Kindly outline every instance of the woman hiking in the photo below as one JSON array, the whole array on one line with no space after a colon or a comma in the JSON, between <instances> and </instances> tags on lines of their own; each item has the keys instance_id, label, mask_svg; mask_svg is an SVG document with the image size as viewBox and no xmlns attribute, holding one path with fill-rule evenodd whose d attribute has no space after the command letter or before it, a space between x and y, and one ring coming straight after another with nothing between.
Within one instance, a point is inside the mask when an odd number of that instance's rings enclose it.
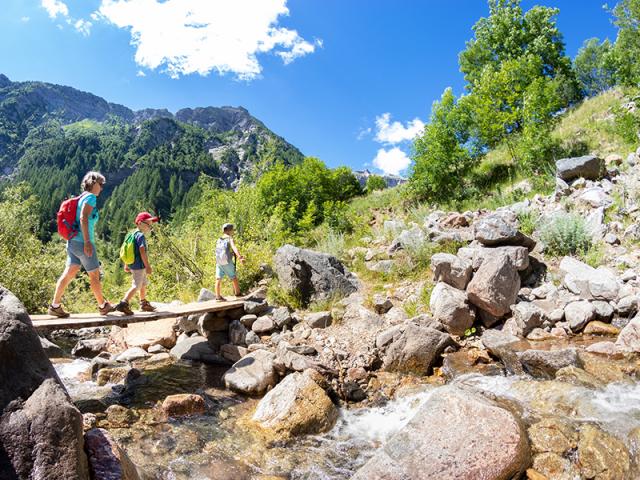
<instances>
[{"instance_id":1,"label":"woman hiking","mask_svg":"<svg viewBox=\"0 0 640 480\"><path fill-rule=\"evenodd\" d=\"M48 314L61 318L65 318L69 316L62 306L61 301L66 288L82 267L87 271L90 281L90 286L98 304L99 314L104 315L114 311L114 307L104 298L100 280L99 262L95 245L95 225L99 219L99 215L96 205L97 196L101 193L104 187L105 177L98 172L90 171L84 177L81 183L82 193L78 200L76 216L76 222L79 226L78 234L67 242L67 255L66 268L57 282L53 300L48 309Z\"/></svg>"}]
</instances>

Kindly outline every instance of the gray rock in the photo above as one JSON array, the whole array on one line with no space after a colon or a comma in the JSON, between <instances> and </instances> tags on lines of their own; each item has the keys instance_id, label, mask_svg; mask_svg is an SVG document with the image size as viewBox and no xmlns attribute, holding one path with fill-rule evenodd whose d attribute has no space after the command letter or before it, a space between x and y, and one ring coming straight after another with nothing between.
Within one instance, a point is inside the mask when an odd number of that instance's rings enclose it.
<instances>
[{"instance_id":1,"label":"gray rock","mask_svg":"<svg viewBox=\"0 0 640 480\"><path fill-rule=\"evenodd\" d=\"M277 328L281 329L285 326L292 324L293 319L289 310L287 307L280 307L274 309L270 314Z\"/></svg>"},{"instance_id":2,"label":"gray rock","mask_svg":"<svg viewBox=\"0 0 640 480\"><path fill-rule=\"evenodd\" d=\"M638 312L638 295L629 295L624 297L617 303L616 308L618 314L622 316L631 316Z\"/></svg>"},{"instance_id":3,"label":"gray rock","mask_svg":"<svg viewBox=\"0 0 640 480\"><path fill-rule=\"evenodd\" d=\"M636 316L622 329L615 343L616 350L624 352L635 353L640 353L640 316Z\"/></svg>"},{"instance_id":4,"label":"gray rock","mask_svg":"<svg viewBox=\"0 0 640 480\"><path fill-rule=\"evenodd\" d=\"M312 328L325 328L332 324L332 316L330 311L322 311L306 314L304 317L304 322Z\"/></svg>"},{"instance_id":5,"label":"gray rock","mask_svg":"<svg viewBox=\"0 0 640 480\"><path fill-rule=\"evenodd\" d=\"M40 342L43 349L48 358L60 358L65 356L63 350L57 345L44 337L39 337Z\"/></svg>"},{"instance_id":6,"label":"gray rock","mask_svg":"<svg viewBox=\"0 0 640 480\"><path fill-rule=\"evenodd\" d=\"M275 324L270 316L266 316L260 317L253 323L252 327L252 331L258 334L265 334L269 333L274 330Z\"/></svg>"},{"instance_id":7,"label":"gray rock","mask_svg":"<svg viewBox=\"0 0 640 480\"><path fill-rule=\"evenodd\" d=\"M518 353L519 358L525 371L534 377L538 378L551 379L555 378L555 373L562 368L571 366L581 368L581 364L575 348L566 348L559 350L528 350Z\"/></svg>"},{"instance_id":8,"label":"gray rock","mask_svg":"<svg viewBox=\"0 0 640 480\"><path fill-rule=\"evenodd\" d=\"M620 240L616 234L612 233L607 233L604 237L604 241L607 243L611 245L618 245L620 244Z\"/></svg>"},{"instance_id":9,"label":"gray rock","mask_svg":"<svg viewBox=\"0 0 640 480\"><path fill-rule=\"evenodd\" d=\"M84 451L82 415L71 402L52 365L44 352L37 334L23 305L13 294L0 286L0 389L0 450L2 454L0 461L0 479L32 479L36 480L55 479L84 480L89 478L87 459Z\"/></svg>"},{"instance_id":10,"label":"gray rock","mask_svg":"<svg viewBox=\"0 0 640 480\"><path fill-rule=\"evenodd\" d=\"M586 324L595 318L596 314L595 308L590 302L582 300L583 301L570 302L565 308L565 318L573 332L580 332L586 325Z\"/></svg>"},{"instance_id":11,"label":"gray rock","mask_svg":"<svg viewBox=\"0 0 640 480\"><path fill-rule=\"evenodd\" d=\"M373 302L374 310L379 314L384 314L388 312L393 306L392 301L386 296L379 294L375 294L373 297Z\"/></svg>"},{"instance_id":12,"label":"gray rock","mask_svg":"<svg viewBox=\"0 0 640 480\"><path fill-rule=\"evenodd\" d=\"M277 375L274 366L275 354L264 350L257 350L250 353L237 362L225 373L223 377L226 387L235 391L249 395L262 395L270 388L274 387L277 382Z\"/></svg>"},{"instance_id":13,"label":"gray rock","mask_svg":"<svg viewBox=\"0 0 640 480\"><path fill-rule=\"evenodd\" d=\"M228 333L231 344L239 346L246 346L245 341L248 330L240 321L235 320L230 323Z\"/></svg>"},{"instance_id":14,"label":"gray rock","mask_svg":"<svg viewBox=\"0 0 640 480\"><path fill-rule=\"evenodd\" d=\"M556 201L557 201L563 197L570 195L571 191L571 188L565 181L558 177L556 177L555 193L555 197Z\"/></svg>"},{"instance_id":15,"label":"gray rock","mask_svg":"<svg viewBox=\"0 0 640 480\"><path fill-rule=\"evenodd\" d=\"M520 336L526 336L535 328L541 327L544 321L542 310L533 303L527 302L521 302L511 307L512 313L512 320L518 330L513 334Z\"/></svg>"},{"instance_id":16,"label":"gray rock","mask_svg":"<svg viewBox=\"0 0 640 480\"><path fill-rule=\"evenodd\" d=\"M106 349L108 342L108 338L97 338L93 339L82 339L78 341L72 350L72 355L79 357L92 358L98 355L102 351Z\"/></svg>"},{"instance_id":17,"label":"gray rock","mask_svg":"<svg viewBox=\"0 0 640 480\"><path fill-rule=\"evenodd\" d=\"M250 329L255 321L256 321L258 317L256 315L252 314L247 314L249 315L244 315L238 320L248 329Z\"/></svg>"},{"instance_id":18,"label":"gray rock","mask_svg":"<svg viewBox=\"0 0 640 480\"><path fill-rule=\"evenodd\" d=\"M358 283L354 276L333 256L295 247L291 245L285 245L277 250L274 259L275 269L280 283L285 290L298 292L302 301L306 304L312 301L323 300L339 295L346 296L356 291L358 287Z\"/></svg>"},{"instance_id":19,"label":"gray rock","mask_svg":"<svg viewBox=\"0 0 640 480\"><path fill-rule=\"evenodd\" d=\"M146 351L139 347L133 347L126 350L115 357L115 360L119 362L131 362L137 360L148 358L150 355Z\"/></svg>"},{"instance_id":20,"label":"gray rock","mask_svg":"<svg viewBox=\"0 0 640 480\"><path fill-rule=\"evenodd\" d=\"M405 325L395 325L380 332L376 337L375 343L377 348L384 348L400 335L404 331Z\"/></svg>"},{"instance_id":21,"label":"gray rock","mask_svg":"<svg viewBox=\"0 0 640 480\"><path fill-rule=\"evenodd\" d=\"M147 352L151 354L155 354L167 352L166 348L159 344L154 344L156 345L151 345L147 350Z\"/></svg>"},{"instance_id":22,"label":"gray rock","mask_svg":"<svg viewBox=\"0 0 640 480\"><path fill-rule=\"evenodd\" d=\"M434 281L444 282L460 290L464 290L470 280L473 271L471 263L452 254L444 253L439 253L431 256L431 268L434 274Z\"/></svg>"},{"instance_id":23,"label":"gray rock","mask_svg":"<svg viewBox=\"0 0 640 480\"><path fill-rule=\"evenodd\" d=\"M433 290L430 299L430 309L435 319L442 323L447 331L453 335L463 335L467 329L471 327L475 320L475 313L472 307L469 305L466 292L457 289L444 282L438 282Z\"/></svg>"},{"instance_id":24,"label":"gray rock","mask_svg":"<svg viewBox=\"0 0 640 480\"><path fill-rule=\"evenodd\" d=\"M615 275L609 270L603 267L596 269L572 257L564 257L560 264L560 271L563 276L563 283L567 289L585 299L614 300L617 298L619 287Z\"/></svg>"},{"instance_id":25,"label":"gray rock","mask_svg":"<svg viewBox=\"0 0 640 480\"><path fill-rule=\"evenodd\" d=\"M520 232L517 227L516 222L502 214L493 213L482 218L474 223L475 239L485 246L504 246L508 245L523 246L531 250L535 247L535 241Z\"/></svg>"},{"instance_id":26,"label":"gray rock","mask_svg":"<svg viewBox=\"0 0 640 480\"><path fill-rule=\"evenodd\" d=\"M220 351L221 355L226 359L234 363L238 361L242 358L249 353L248 349L242 346L230 344L226 344L221 346Z\"/></svg>"},{"instance_id":27,"label":"gray rock","mask_svg":"<svg viewBox=\"0 0 640 480\"><path fill-rule=\"evenodd\" d=\"M265 312L270 308L267 302L263 300L264 301L244 301L244 310L245 314L259 315Z\"/></svg>"},{"instance_id":28,"label":"gray rock","mask_svg":"<svg viewBox=\"0 0 640 480\"><path fill-rule=\"evenodd\" d=\"M228 365L228 361L215 352L207 340L200 336L193 336L185 339L176 343L176 345L171 349L170 354L175 358L182 360L198 361L204 363L216 365Z\"/></svg>"},{"instance_id":29,"label":"gray rock","mask_svg":"<svg viewBox=\"0 0 640 480\"><path fill-rule=\"evenodd\" d=\"M86 433L84 437L85 443L85 449L88 455L91 479L108 480L140 480L140 477L135 466L126 453L111 436L108 431L100 428L93 428Z\"/></svg>"},{"instance_id":30,"label":"gray rock","mask_svg":"<svg viewBox=\"0 0 640 480\"><path fill-rule=\"evenodd\" d=\"M369 262L365 265L368 270L380 273L385 273L387 274L391 272L394 266L394 260L380 260L375 262Z\"/></svg>"},{"instance_id":31,"label":"gray rock","mask_svg":"<svg viewBox=\"0 0 640 480\"><path fill-rule=\"evenodd\" d=\"M481 342L488 351L498 357L498 353L501 348L518 342L522 340L516 336L500 330L490 329L484 331L481 337Z\"/></svg>"},{"instance_id":32,"label":"gray rock","mask_svg":"<svg viewBox=\"0 0 640 480\"><path fill-rule=\"evenodd\" d=\"M203 302L208 301L215 300L216 296L215 296L214 292L211 291L205 288L201 288L197 301L198 302Z\"/></svg>"},{"instance_id":33,"label":"gray rock","mask_svg":"<svg viewBox=\"0 0 640 480\"><path fill-rule=\"evenodd\" d=\"M614 309L609 302L596 300L591 303L594 308L595 312L597 318L601 320L606 320L610 319L613 315Z\"/></svg>"},{"instance_id":34,"label":"gray rock","mask_svg":"<svg viewBox=\"0 0 640 480\"><path fill-rule=\"evenodd\" d=\"M638 158L640 158L640 157L633 152L628 155L626 160L628 165L632 167L636 165L638 162Z\"/></svg>"},{"instance_id":35,"label":"gray rock","mask_svg":"<svg viewBox=\"0 0 640 480\"><path fill-rule=\"evenodd\" d=\"M189 334L193 332L198 331L198 321L201 315L197 314L192 314L194 315L184 316L179 318L178 323L178 330L184 333Z\"/></svg>"},{"instance_id":36,"label":"gray rock","mask_svg":"<svg viewBox=\"0 0 640 480\"><path fill-rule=\"evenodd\" d=\"M256 333L252 331L248 331L245 338L245 344L249 346L255 344L260 344L261 342L260 338Z\"/></svg>"},{"instance_id":37,"label":"gray rock","mask_svg":"<svg viewBox=\"0 0 640 480\"><path fill-rule=\"evenodd\" d=\"M395 306L388 311L384 316L385 320L390 323L394 324L403 322L409 318L404 308L397 306Z\"/></svg>"},{"instance_id":38,"label":"gray rock","mask_svg":"<svg viewBox=\"0 0 640 480\"><path fill-rule=\"evenodd\" d=\"M509 257L518 271L524 271L530 266L529 257L529 249L522 246L504 246L491 248L481 247L467 247L463 249L465 254L470 256L472 263L473 270L478 270L486 258L504 255Z\"/></svg>"},{"instance_id":39,"label":"gray rock","mask_svg":"<svg viewBox=\"0 0 640 480\"><path fill-rule=\"evenodd\" d=\"M319 366L314 359L310 358L305 354L298 353L297 349L292 347L287 341L280 341L276 349L276 359L274 366L281 375L285 375L290 371L297 371L301 372L307 369L315 369Z\"/></svg>"},{"instance_id":40,"label":"gray rock","mask_svg":"<svg viewBox=\"0 0 640 480\"><path fill-rule=\"evenodd\" d=\"M601 178L605 170L605 164L603 160L593 155L587 155L587 156L568 158L558 160L556 163L557 176L566 181L581 177L586 179L597 180Z\"/></svg>"},{"instance_id":41,"label":"gray rock","mask_svg":"<svg viewBox=\"0 0 640 480\"><path fill-rule=\"evenodd\" d=\"M478 309L476 314L482 324L486 328L490 328L492 327L501 321L502 317L498 317L491 314L483 310Z\"/></svg>"},{"instance_id":42,"label":"gray rock","mask_svg":"<svg viewBox=\"0 0 640 480\"><path fill-rule=\"evenodd\" d=\"M227 319L221 316L218 316L216 312L208 312L199 316L198 325L198 331L202 336L209 337L213 333L222 332L226 332L228 329L228 325L229 323Z\"/></svg>"},{"instance_id":43,"label":"gray rock","mask_svg":"<svg viewBox=\"0 0 640 480\"><path fill-rule=\"evenodd\" d=\"M416 249L426 242L427 238L424 231L419 226L415 226L408 230L403 230L392 242L388 250L388 253L392 253L400 249Z\"/></svg>"},{"instance_id":44,"label":"gray rock","mask_svg":"<svg viewBox=\"0 0 640 480\"><path fill-rule=\"evenodd\" d=\"M510 307L515 303L520 286L520 277L510 257L506 255L491 256L484 261L468 285L467 292L469 302L497 317L502 317L510 311Z\"/></svg>"},{"instance_id":45,"label":"gray rock","mask_svg":"<svg viewBox=\"0 0 640 480\"><path fill-rule=\"evenodd\" d=\"M397 480L464 479L503 480L522 477L530 464L530 453L526 430L518 419L509 411L478 393L453 386L446 386L438 389L418 410L409 423L392 436L354 476L351 480Z\"/></svg>"},{"instance_id":46,"label":"gray rock","mask_svg":"<svg viewBox=\"0 0 640 480\"><path fill-rule=\"evenodd\" d=\"M424 375L429 374L438 359L446 347L456 345L449 335L429 327L420 327L409 323L397 339L392 342L387 349L383 361L383 368L388 371L392 371Z\"/></svg>"}]
</instances>

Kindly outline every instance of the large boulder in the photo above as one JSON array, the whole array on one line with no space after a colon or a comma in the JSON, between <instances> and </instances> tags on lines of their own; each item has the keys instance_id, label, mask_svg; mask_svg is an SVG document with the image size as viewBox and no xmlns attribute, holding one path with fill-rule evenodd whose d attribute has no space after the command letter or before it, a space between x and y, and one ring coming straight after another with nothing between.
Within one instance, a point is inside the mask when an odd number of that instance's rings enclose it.
<instances>
[{"instance_id":1,"label":"large boulder","mask_svg":"<svg viewBox=\"0 0 640 480\"><path fill-rule=\"evenodd\" d=\"M543 311L535 304L531 302L521 302L512 306L512 317L505 323L504 330L514 335L522 337L526 336L534 329L542 326L544 320L543 315Z\"/></svg>"},{"instance_id":2,"label":"large boulder","mask_svg":"<svg viewBox=\"0 0 640 480\"><path fill-rule=\"evenodd\" d=\"M624 352L635 353L640 353L640 316L637 316L629 322L621 331L615 343L616 350Z\"/></svg>"},{"instance_id":3,"label":"large boulder","mask_svg":"<svg viewBox=\"0 0 640 480\"><path fill-rule=\"evenodd\" d=\"M205 338L200 336L193 336L180 341L171 349L170 354L177 359L182 360L198 361L204 363L216 365L227 365L230 363L216 352Z\"/></svg>"},{"instance_id":4,"label":"large boulder","mask_svg":"<svg viewBox=\"0 0 640 480\"><path fill-rule=\"evenodd\" d=\"M224 381L227 388L242 393L249 395L262 395L269 389L275 386L277 382L277 374L274 367L275 355L269 351L263 350L257 350L250 353L234 364L224 375Z\"/></svg>"},{"instance_id":5,"label":"large boulder","mask_svg":"<svg viewBox=\"0 0 640 480\"><path fill-rule=\"evenodd\" d=\"M471 278L473 272L471 263L452 254L444 253L438 253L432 256L430 264L434 275L434 280L444 282L460 290L464 290Z\"/></svg>"},{"instance_id":6,"label":"large boulder","mask_svg":"<svg viewBox=\"0 0 640 480\"><path fill-rule=\"evenodd\" d=\"M511 306L515 303L520 286L520 278L518 271L510 257L505 254L488 257L482 264L468 285L467 290L469 301L481 309L497 317L502 317L510 311Z\"/></svg>"},{"instance_id":7,"label":"large boulder","mask_svg":"<svg viewBox=\"0 0 640 480\"><path fill-rule=\"evenodd\" d=\"M25 308L15 296L5 288L0 287L0 453L0 478L42 480L58 478L83 480L89 478L88 464L84 448L82 415L72 403L42 347Z\"/></svg>"},{"instance_id":8,"label":"large boulder","mask_svg":"<svg viewBox=\"0 0 640 480\"><path fill-rule=\"evenodd\" d=\"M435 480L507 480L520 477L529 465L530 451L526 433L520 422L512 413L477 393L452 386L446 386L437 390L405 427L391 437L381 449L353 476L351 480Z\"/></svg>"},{"instance_id":9,"label":"large boulder","mask_svg":"<svg viewBox=\"0 0 640 480\"><path fill-rule=\"evenodd\" d=\"M163 319L154 321L129 324L124 330L124 337L127 347L139 347L146 350L153 345L161 345L166 348L171 348L175 346L177 337L174 328L176 321L173 319Z\"/></svg>"},{"instance_id":10,"label":"large boulder","mask_svg":"<svg viewBox=\"0 0 640 480\"><path fill-rule=\"evenodd\" d=\"M383 361L383 368L388 371L392 371L425 375L429 373L446 347L455 345L450 336L431 327L422 327L409 323L404 330L387 348Z\"/></svg>"},{"instance_id":11,"label":"large boulder","mask_svg":"<svg viewBox=\"0 0 640 480\"><path fill-rule=\"evenodd\" d=\"M581 471L583 478L594 479L605 479L609 480L630 478L629 474L631 466L631 461L629 452L623 442L612 435L600 430L597 426L588 424L581 428L577 454Z\"/></svg>"},{"instance_id":12,"label":"large boulder","mask_svg":"<svg viewBox=\"0 0 640 480\"><path fill-rule=\"evenodd\" d=\"M288 291L294 291L301 296L301 300L305 303L313 301L349 295L357 290L358 284L353 275L334 257L330 255L296 247L287 244L277 250L274 259L275 270L281 285Z\"/></svg>"},{"instance_id":13,"label":"large boulder","mask_svg":"<svg viewBox=\"0 0 640 480\"><path fill-rule=\"evenodd\" d=\"M589 301L584 300L569 303L565 308L564 314L566 320L569 324L570 329L574 332L577 332L581 330L592 320L596 317L596 311L594 306Z\"/></svg>"},{"instance_id":14,"label":"large boulder","mask_svg":"<svg viewBox=\"0 0 640 480\"><path fill-rule=\"evenodd\" d=\"M596 156L592 155L587 155L585 156L561 159L556 162L557 176L566 182L581 177L587 179L596 180L602 177L605 170L605 162Z\"/></svg>"},{"instance_id":15,"label":"large boulder","mask_svg":"<svg viewBox=\"0 0 640 480\"><path fill-rule=\"evenodd\" d=\"M494 213L480 219L474 223L475 239L485 246L492 247L509 245L516 246L523 246L531 250L535 247L536 242L519 231L515 219L510 217L505 213Z\"/></svg>"},{"instance_id":16,"label":"large boulder","mask_svg":"<svg viewBox=\"0 0 640 480\"><path fill-rule=\"evenodd\" d=\"M563 284L568 290L584 299L610 300L614 300L618 297L619 286L617 282L616 277L611 271L604 267L594 268L572 257L564 257L561 262L559 267L560 271L563 276Z\"/></svg>"},{"instance_id":17,"label":"large boulder","mask_svg":"<svg viewBox=\"0 0 640 480\"><path fill-rule=\"evenodd\" d=\"M95 428L88 431L85 435L85 447L88 455L91 474L91 478L97 480L139 480L140 477L135 466L126 453L115 441L111 436L108 431L100 428Z\"/></svg>"},{"instance_id":18,"label":"large boulder","mask_svg":"<svg viewBox=\"0 0 640 480\"><path fill-rule=\"evenodd\" d=\"M92 358L96 356L101 352L106 349L108 342L108 338L90 338L88 339L83 339L79 340L73 348L71 352L73 356L79 357Z\"/></svg>"},{"instance_id":19,"label":"large boulder","mask_svg":"<svg viewBox=\"0 0 640 480\"><path fill-rule=\"evenodd\" d=\"M168 417L179 417L187 415L202 414L206 409L206 404L202 396L195 394L174 394L166 397L163 402L161 407L164 414Z\"/></svg>"},{"instance_id":20,"label":"large boulder","mask_svg":"<svg viewBox=\"0 0 640 480\"><path fill-rule=\"evenodd\" d=\"M527 350L518 354L518 356L526 372L537 378L553 379L556 372L562 368L571 366L576 367L580 367L581 363L575 348L567 348L558 350Z\"/></svg>"},{"instance_id":21,"label":"large boulder","mask_svg":"<svg viewBox=\"0 0 640 480\"><path fill-rule=\"evenodd\" d=\"M504 254L510 257L518 271L525 271L529 266L529 252L528 248L521 246L504 246L502 247L464 247L458 250L458 256L459 256L471 261L473 270L478 270L484 261L489 257Z\"/></svg>"},{"instance_id":22,"label":"large boulder","mask_svg":"<svg viewBox=\"0 0 640 480\"><path fill-rule=\"evenodd\" d=\"M272 431L277 437L284 438L302 434L317 433L329 430L335 422L338 416L338 410L322 388L318 386L309 374L296 372L287 376L260 401L254 414L252 420L256 422L263 428Z\"/></svg>"},{"instance_id":23,"label":"large boulder","mask_svg":"<svg viewBox=\"0 0 640 480\"><path fill-rule=\"evenodd\" d=\"M449 333L453 335L463 335L467 329L471 327L475 320L475 313L472 307L469 305L466 292L453 287L448 284L443 282L438 282L433 290L430 299L430 309L435 319L441 322Z\"/></svg>"}]
</instances>

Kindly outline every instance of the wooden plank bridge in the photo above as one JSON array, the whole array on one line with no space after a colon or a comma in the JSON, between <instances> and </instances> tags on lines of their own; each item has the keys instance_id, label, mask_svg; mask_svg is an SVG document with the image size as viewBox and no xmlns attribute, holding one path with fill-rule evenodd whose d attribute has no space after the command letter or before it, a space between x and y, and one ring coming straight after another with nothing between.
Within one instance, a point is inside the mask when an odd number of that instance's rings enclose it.
<instances>
[{"instance_id":1,"label":"wooden plank bridge","mask_svg":"<svg viewBox=\"0 0 640 480\"><path fill-rule=\"evenodd\" d=\"M225 301L218 301L214 300L202 302L197 302L181 305L166 305L154 312L142 312L129 316L117 312L113 312L105 316L101 316L96 313L87 313L73 314L67 318L60 318L48 315L30 315L35 330L42 332L64 329L78 329L88 327L96 327L116 325L125 326L131 323L146 322L150 321L212 312L216 312L235 309L244 306L245 299L241 298Z\"/></svg>"}]
</instances>

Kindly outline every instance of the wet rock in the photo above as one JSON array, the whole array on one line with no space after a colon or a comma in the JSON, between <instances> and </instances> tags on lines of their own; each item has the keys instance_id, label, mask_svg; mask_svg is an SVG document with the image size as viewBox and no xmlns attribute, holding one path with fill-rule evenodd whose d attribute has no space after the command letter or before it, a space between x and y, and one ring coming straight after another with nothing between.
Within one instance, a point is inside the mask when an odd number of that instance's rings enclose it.
<instances>
[{"instance_id":1,"label":"wet rock","mask_svg":"<svg viewBox=\"0 0 640 480\"><path fill-rule=\"evenodd\" d=\"M124 336L125 342L128 347L138 347L146 350L152 345L158 344L170 349L175 345L177 336L174 329L175 319L162 319L156 321L133 323L128 325L124 330Z\"/></svg>"},{"instance_id":2,"label":"wet rock","mask_svg":"<svg viewBox=\"0 0 640 480\"><path fill-rule=\"evenodd\" d=\"M439 253L432 256L430 265L434 275L435 282L443 282L459 290L464 290L471 278L473 270L471 263L452 254L444 253Z\"/></svg>"},{"instance_id":3,"label":"wet rock","mask_svg":"<svg viewBox=\"0 0 640 480\"><path fill-rule=\"evenodd\" d=\"M99 370L97 374L96 381L97 385L102 386L109 384L115 384L120 383L124 381L131 367L125 367L103 368Z\"/></svg>"},{"instance_id":4,"label":"wet rock","mask_svg":"<svg viewBox=\"0 0 640 480\"><path fill-rule=\"evenodd\" d=\"M388 371L423 374L428 374L446 347L455 345L449 335L428 327L420 327L411 323L406 325L404 331L387 348L383 361L383 368Z\"/></svg>"},{"instance_id":5,"label":"wet rock","mask_svg":"<svg viewBox=\"0 0 640 480\"><path fill-rule=\"evenodd\" d=\"M559 350L528 350L518 353L518 357L525 371L534 377L550 379L554 378L557 371L562 368L570 366L580 367L581 364L575 348L568 348Z\"/></svg>"},{"instance_id":6,"label":"wet rock","mask_svg":"<svg viewBox=\"0 0 640 480\"><path fill-rule=\"evenodd\" d=\"M233 320L229 325L229 338L230 342L234 345L245 346L245 342L246 336L248 332L247 328L237 320Z\"/></svg>"},{"instance_id":7,"label":"wet rock","mask_svg":"<svg viewBox=\"0 0 640 480\"><path fill-rule=\"evenodd\" d=\"M563 277L563 283L567 289L585 299L614 300L617 298L619 287L614 274L609 270L603 267L596 269L571 257L564 257L561 262L559 267Z\"/></svg>"},{"instance_id":8,"label":"wet rock","mask_svg":"<svg viewBox=\"0 0 640 480\"><path fill-rule=\"evenodd\" d=\"M622 355L622 350L618 348L614 342L608 341L604 341L600 342L594 343L586 347L585 351L591 353L599 355L603 355L611 357L618 357Z\"/></svg>"},{"instance_id":9,"label":"wet rock","mask_svg":"<svg viewBox=\"0 0 640 480\"><path fill-rule=\"evenodd\" d=\"M617 350L625 352L640 352L640 316L637 316L628 323L621 331L615 344Z\"/></svg>"},{"instance_id":10,"label":"wet rock","mask_svg":"<svg viewBox=\"0 0 640 480\"><path fill-rule=\"evenodd\" d=\"M582 177L582 178L592 180L597 180L601 178L605 169L605 164L603 160L593 155L585 155L587 156L567 158L556 161L556 171L557 177L567 181Z\"/></svg>"},{"instance_id":11,"label":"wet rock","mask_svg":"<svg viewBox=\"0 0 640 480\"><path fill-rule=\"evenodd\" d=\"M468 479L503 480L517 477L523 473L530 463L530 453L526 434L520 422L513 414L477 393L447 385L437 390L402 430L392 436L382 448L353 476L352 480L376 480L399 479L412 480L441 479ZM479 445L483 448L471 448Z\"/></svg>"},{"instance_id":12,"label":"wet rock","mask_svg":"<svg viewBox=\"0 0 640 480\"><path fill-rule=\"evenodd\" d=\"M508 255L493 256L484 261L468 285L467 290L469 302L497 317L503 316L509 312L511 305L515 303L520 286L520 278L517 270Z\"/></svg>"},{"instance_id":13,"label":"wet rock","mask_svg":"<svg viewBox=\"0 0 640 480\"><path fill-rule=\"evenodd\" d=\"M306 314L304 317L304 321L309 327L314 328L325 328L332 324L332 316L330 311L322 311Z\"/></svg>"},{"instance_id":14,"label":"wet rock","mask_svg":"<svg viewBox=\"0 0 640 480\"><path fill-rule=\"evenodd\" d=\"M224 375L224 380L226 387L238 392L250 395L261 395L277 384L277 376L274 367L275 354L264 350L258 350L250 353L234 364Z\"/></svg>"},{"instance_id":15,"label":"wet rock","mask_svg":"<svg viewBox=\"0 0 640 480\"><path fill-rule=\"evenodd\" d=\"M206 409L206 405L204 400L200 395L194 394L174 394L166 397L163 402L161 408L164 414L169 417L177 417L200 414L204 413Z\"/></svg>"},{"instance_id":16,"label":"wet rock","mask_svg":"<svg viewBox=\"0 0 640 480\"><path fill-rule=\"evenodd\" d=\"M136 360L139 360L147 358L150 356L146 351L139 347L133 347L126 350L115 357L115 360L119 362L132 362Z\"/></svg>"},{"instance_id":17,"label":"wet rock","mask_svg":"<svg viewBox=\"0 0 640 480\"><path fill-rule=\"evenodd\" d=\"M274 330L275 326L273 319L270 316L267 315L260 317L253 323L252 327L252 331L259 335L262 334L267 334Z\"/></svg>"},{"instance_id":18,"label":"wet rock","mask_svg":"<svg viewBox=\"0 0 640 480\"><path fill-rule=\"evenodd\" d=\"M559 369L556 373L556 380L578 386L588 387L586 388L594 389L602 387L602 382L594 376L582 369L574 366L569 366Z\"/></svg>"},{"instance_id":19,"label":"wet rock","mask_svg":"<svg viewBox=\"0 0 640 480\"><path fill-rule=\"evenodd\" d=\"M189 337L182 341L177 343L175 347L171 349L170 354L174 357L180 360L186 360L197 361L209 364L220 365L228 365L228 361L215 352L205 338L198 336L194 337Z\"/></svg>"},{"instance_id":20,"label":"wet rock","mask_svg":"<svg viewBox=\"0 0 640 480\"><path fill-rule=\"evenodd\" d=\"M531 443L532 450L536 452L552 452L562 455L576 448L578 444L578 432L569 424L558 419L548 418L534 424L529 428L528 432Z\"/></svg>"},{"instance_id":21,"label":"wet rock","mask_svg":"<svg viewBox=\"0 0 640 480\"><path fill-rule=\"evenodd\" d=\"M88 456L91 478L97 480L139 480L140 477L135 466L126 453L115 441L111 436L108 431L100 428L95 428L90 430L84 435L85 447Z\"/></svg>"},{"instance_id":22,"label":"wet rock","mask_svg":"<svg viewBox=\"0 0 640 480\"><path fill-rule=\"evenodd\" d=\"M108 342L108 338L96 338L94 339L83 339L79 340L73 348L71 352L73 356L79 357L92 358L96 356L101 352L106 349Z\"/></svg>"},{"instance_id":23,"label":"wet rock","mask_svg":"<svg viewBox=\"0 0 640 480\"><path fill-rule=\"evenodd\" d=\"M629 453L623 442L593 425L586 425L581 428L578 446L578 456L581 474L588 478L613 480L627 478L630 468L630 458Z\"/></svg>"},{"instance_id":24,"label":"wet rock","mask_svg":"<svg viewBox=\"0 0 640 480\"><path fill-rule=\"evenodd\" d=\"M358 285L356 280L350 272L333 256L295 247L291 245L285 245L277 250L274 259L275 270L281 285L288 291L295 291L299 293L303 302L308 303L312 301L323 300L339 294L346 296L356 291Z\"/></svg>"},{"instance_id":25,"label":"wet rock","mask_svg":"<svg viewBox=\"0 0 640 480\"><path fill-rule=\"evenodd\" d=\"M430 307L435 319L441 322L449 333L453 335L463 335L467 329L471 327L475 320L475 313L472 307L469 305L466 292L455 288L444 282L438 282L433 290L430 299Z\"/></svg>"},{"instance_id":26,"label":"wet rock","mask_svg":"<svg viewBox=\"0 0 640 480\"><path fill-rule=\"evenodd\" d=\"M585 326L583 333L589 335L608 335L615 336L619 334L620 330L616 327L610 324L599 321L591 321Z\"/></svg>"},{"instance_id":27,"label":"wet rock","mask_svg":"<svg viewBox=\"0 0 640 480\"><path fill-rule=\"evenodd\" d=\"M373 305L374 309L378 314L382 315L388 312L393 306L391 299L383 295L377 294L373 296Z\"/></svg>"},{"instance_id":28,"label":"wet rock","mask_svg":"<svg viewBox=\"0 0 640 480\"><path fill-rule=\"evenodd\" d=\"M293 319L289 310L287 307L280 307L274 309L271 313L271 317L275 325L278 329L282 329L285 326L292 325Z\"/></svg>"},{"instance_id":29,"label":"wet rock","mask_svg":"<svg viewBox=\"0 0 640 480\"><path fill-rule=\"evenodd\" d=\"M112 405L107 408L105 412L107 421L108 421L111 427L120 428L128 427L129 426L137 421L139 417L134 411L130 409L120 405Z\"/></svg>"},{"instance_id":30,"label":"wet rock","mask_svg":"<svg viewBox=\"0 0 640 480\"><path fill-rule=\"evenodd\" d=\"M574 480L580 478L577 468L569 459L552 452L547 452L541 454L535 455L533 462L533 470L538 473L536 478L535 476L530 480Z\"/></svg>"},{"instance_id":31,"label":"wet rock","mask_svg":"<svg viewBox=\"0 0 640 480\"><path fill-rule=\"evenodd\" d=\"M260 401L252 418L256 422L263 428L271 431L279 438L287 438L301 434L318 433L329 430L335 422L338 416L338 410L327 395L308 374L295 372L287 376Z\"/></svg>"},{"instance_id":32,"label":"wet rock","mask_svg":"<svg viewBox=\"0 0 640 480\"><path fill-rule=\"evenodd\" d=\"M595 309L591 303L587 301L570 302L565 308L564 312L566 320L569 324L570 329L574 332L579 332L591 321L595 318L596 314Z\"/></svg>"}]
</instances>

